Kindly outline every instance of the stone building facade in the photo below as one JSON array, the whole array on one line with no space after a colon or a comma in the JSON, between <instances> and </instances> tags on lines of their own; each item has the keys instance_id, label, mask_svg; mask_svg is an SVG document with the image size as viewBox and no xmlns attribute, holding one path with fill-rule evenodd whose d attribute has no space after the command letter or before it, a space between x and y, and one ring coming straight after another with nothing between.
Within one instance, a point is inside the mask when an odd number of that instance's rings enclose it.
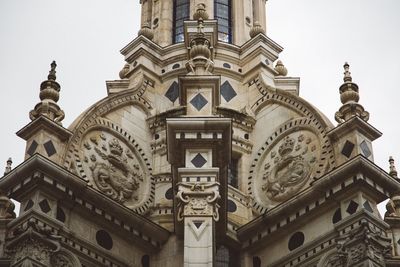
<instances>
[{"instance_id":1,"label":"stone building facade","mask_svg":"<svg viewBox=\"0 0 400 267\"><path fill-rule=\"evenodd\" d=\"M50 266L56 267L137 266L171 267L230 266L236 267L285 266L400 266L400 185L392 158L389 174L374 164L372 142L381 136L380 132L368 123L369 114L359 102L359 89L352 79L348 64L344 64L344 82L339 88L342 105L335 115L336 125L332 124L319 110L299 96L299 78L287 76L287 69L278 58L283 48L266 35L266 0L142 0L142 27L135 39L121 50L126 62L119 74L121 79L107 82L107 96L90 107L66 129L62 123L64 112L57 103L61 87L56 78L56 62L52 63L48 78L40 86L40 101L29 114L31 121L16 134L26 141L25 161L14 170L8 161L5 174L0 180L0 266L25 267ZM378 213L377 203L390 198L384 220ZM11 198L22 203L17 218Z\"/></svg>"}]
</instances>

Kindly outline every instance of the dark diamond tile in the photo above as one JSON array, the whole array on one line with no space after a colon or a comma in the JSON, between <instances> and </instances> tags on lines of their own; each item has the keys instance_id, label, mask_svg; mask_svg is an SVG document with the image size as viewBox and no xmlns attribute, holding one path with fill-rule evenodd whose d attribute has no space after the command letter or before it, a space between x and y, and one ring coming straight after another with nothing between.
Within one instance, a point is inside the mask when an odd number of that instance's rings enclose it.
<instances>
[{"instance_id":1,"label":"dark diamond tile","mask_svg":"<svg viewBox=\"0 0 400 267\"><path fill-rule=\"evenodd\" d=\"M221 94L227 102L228 102L236 96L237 94L231 85L228 81L226 81L222 84L221 89Z\"/></svg>"},{"instance_id":2,"label":"dark diamond tile","mask_svg":"<svg viewBox=\"0 0 400 267\"><path fill-rule=\"evenodd\" d=\"M28 150L27 149L27 154L31 156L34 154L38 146L38 144L34 139L30 146Z\"/></svg>"},{"instance_id":3,"label":"dark diamond tile","mask_svg":"<svg viewBox=\"0 0 400 267\"><path fill-rule=\"evenodd\" d=\"M338 222L342 219L341 213L341 209L339 207L335 212L332 218L332 223L334 224Z\"/></svg>"},{"instance_id":4,"label":"dark diamond tile","mask_svg":"<svg viewBox=\"0 0 400 267\"><path fill-rule=\"evenodd\" d=\"M355 145L351 142L350 141L346 141L342 149L341 153L347 157L348 158L350 157Z\"/></svg>"},{"instance_id":5,"label":"dark diamond tile","mask_svg":"<svg viewBox=\"0 0 400 267\"><path fill-rule=\"evenodd\" d=\"M203 221L195 221L193 222L197 229L199 229L203 223Z\"/></svg>"},{"instance_id":6,"label":"dark diamond tile","mask_svg":"<svg viewBox=\"0 0 400 267\"><path fill-rule=\"evenodd\" d=\"M50 140L44 144L44 149L45 147L46 152L48 155L50 157L55 154L56 154L56 150L52 141Z\"/></svg>"},{"instance_id":7,"label":"dark diamond tile","mask_svg":"<svg viewBox=\"0 0 400 267\"><path fill-rule=\"evenodd\" d=\"M193 161L191 161L193 165L197 168L200 168L204 166L207 162L205 158L199 153L191 160Z\"/></svg>"},{"instance_id":8,"label":"dark diamond tile","mask_svg":"<svg viewBox=\"0 0 400 267\"><path fill-rule=\"evenodd\" d=\"M373 213L373 209L370 204L369 201L365 201L363 205L363 206L365 209L366 210L370 212L371 213Z\"/></svg>"},{"instance_id":9,"label":"dark diamond tile","mask_svg":"<svg viewBox=\"0 0 400 267\"><path fill-rule=\"evenodd\" d=\"M359 205L355 201L351 200L346 210L349 214L354 214L356 212Z\"/></svg>"},{"instance_id":10,"label":"dark diamond tile","mask_svg":"<svg viewBox=\"0 0 400 267\"><path fill-rule=\"evenodd\" d=\"M169 88L165 94L165 95L171 102L175 102L179 96L179 87L177 82L175 81L174 81Z\"/></svg>"},{"instance_id":11,"label":"dark diamond tile","mask_svg":"<svg viewBox=\"0 0 400 267\"><path fill-rule=\"evenodd\" d=\"M199 93L189 102L199 111L208 103L207 99L200 93Z\"/></svg>"},{"instance_id":12,"label":"dark diamond tile","mask_svg":"<svg viewBox=\"0 0 400 267\"><path fill-rule=\"evenodd\" d=\"M32 208L34 204L34 202L30 199L29 199L25 207L24 211L26 211Z\"/></svg>"},{"instance_id":13,"label":"dark diamond tile","mask_svg":"<svg viewBox=\"0 0 400 267\"><path fill-rule=\"evenodd\" d=\"M49 204L47 200L46 199L42 200L40 203L39 201L39 206L41 210L45 213L48 213L51 209Z\"/></svg>"},{"instance_id":14,"label":"dark diamond tile","mask_svg":"<svg viewBox=\"0 0 400 267\"><path fill-rule=\"evenodd\" d=\"M64 223L66 219L66 216L62 208L58 207L57 208L56 219Z\"/></svg>"},{"instance_id":15,"label":"dark diamond tile","mask_svg":"<svg viewBox=\"0 0 400 267\"><path fill-rule=\"evenodd\" d=\"M372 153L371 152L368 145L365 141L362 141L360 145L361 150L363 155L366 157L372 156L371 155Z\"/></svg>"}]
</instances>

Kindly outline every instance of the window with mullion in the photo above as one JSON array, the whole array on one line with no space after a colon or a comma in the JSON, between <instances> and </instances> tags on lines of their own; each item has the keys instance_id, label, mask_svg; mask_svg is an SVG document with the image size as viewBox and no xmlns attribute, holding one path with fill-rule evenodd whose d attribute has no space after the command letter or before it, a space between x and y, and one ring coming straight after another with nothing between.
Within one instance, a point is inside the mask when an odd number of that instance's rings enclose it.
<instances>
[{"instance_id":1,"label":"window with mullion","mask_svg":"<svg viewBox=\"0 0 400 267\"><path fill-rule=\"evenodd\" d=\"M174 43L184 42L184 36L183 23L184 21L189 19L190 5L190 0L174 0L174 8L173 35L173 39Z\"/></svg>"},{"instance_id":2,"label":"window with mullion","mask_svg":"<svg viewBox=\"0 0 400 267\"><path fill-rule=\"evenodd\" d=\"M218 40L225 42L231 43L232 41L232 37L231 16L231 0L215 0L214 3L214 17L218 22Z\"/></svg>"}]
</instances>

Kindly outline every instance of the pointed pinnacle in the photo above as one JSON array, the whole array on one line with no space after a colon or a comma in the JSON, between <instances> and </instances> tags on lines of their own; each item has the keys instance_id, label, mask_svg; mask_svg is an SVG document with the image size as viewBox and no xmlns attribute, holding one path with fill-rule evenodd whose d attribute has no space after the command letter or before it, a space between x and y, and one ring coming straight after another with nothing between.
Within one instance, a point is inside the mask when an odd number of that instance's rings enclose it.
<instances>
[{"instance_id":1,"label":"pointed pinnacle","mask_svg":"<svg viewBox=\"0 0 400 267\"><path fill-rule=\"evenodd\" d=\"M389 159L389 166L390 164L389 169L390 169L389 171L389 175L395 178L397 178L398 173L397 172L394 162L394 160L392 156L390 156Z\"/></svg>"},{"instance_id":2,"label":"pointed pinnacle","mask_svg":"<svg viewBox=\"0 0 400 267\"><path fill-rule=\"evenodd\" d=\"M5 170L4 175L9 174L7 173L11 172L12 168L12 161L11 157L7 160L6 164L7 162Z\"/></svg>"},{"instance_id":3,"label":"pointed pinnacle","mask_svg":"<svg viewBox=\"0 0 400 267\"><path fill-rule=\"evenodd\" d=\"M49 71L48 80L51 80L55 81L56 79L56 70L55 70L57 66L56 61L53 61L51 64L51 70Z\"/></svg>"},{"instance_id":4,"label":"pointed pinnacle","mask_svg":"<svg viewBox=\"0 0 400 267\"><path fill-rule=\"evenodd\" d=\"M349 71L349 67L350 67L348 63L346 61L344 65L344 67L343 65L345 71L344 74L344 82L352 82L351 72Z\"/></svg>"}]
</instances>

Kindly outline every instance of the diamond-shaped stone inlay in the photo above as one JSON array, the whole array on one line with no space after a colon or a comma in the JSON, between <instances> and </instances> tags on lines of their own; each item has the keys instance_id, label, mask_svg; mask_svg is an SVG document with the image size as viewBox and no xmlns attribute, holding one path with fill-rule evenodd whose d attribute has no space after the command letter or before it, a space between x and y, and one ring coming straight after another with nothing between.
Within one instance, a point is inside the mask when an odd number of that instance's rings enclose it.
<instances>
[{"instance_id":1,"label":"diamond-shaped stone inlay","mask_svg":"<svg viewBox=\"0 0 400 267\"><path fill-rule=\"evenodd\" d=\"M369 201L365 201L363 205L363 206L365 209L366 210L370 212L371 213L373 213L373 209L370 204Z\"/></svg>"},{"instance_id":2,"label":"diamond-shaped stone inlay","mask_svg":"<svg viewBox=\"0 0 400 267\"><path fill-rule=\"evenodd\" d=\"M171 102L175 102L179 96L179 87L177 82L175 81L174 81L169 88L165 94L165 95Z\"/></svg>"},{"instance_id":3,"label":"diamond-shaped stone inlay","mask_svg":"<svg viewBox=\"0 0 400 267\"><path fill-rule=\"evenodd\" d=\"M200 93L199 93L189 102L199 111L208 103L207 99Z\"/></svg>"},{"instance_id":4,"label":"diamond-shaped stone inlay","mask_svg":"<svg viewBox=\"0 0 400 267\"><path fill-rule=\"evenodd\" d=\"M226 81L222 84L221 89L221 94L227 102L228 102L234 98L237 94L231 85L228 81Z\"/></svg>"},{"instance_id":5,"label":"diamond-shaped stone inlay","mask_svg":"<svg viewBox=\"0 0 400 267\"><path fill-rule=\"evenodd\" d=\"M56 150L52 141L50 140L44 144L44 149L45 147L46 152L48 155L50 157L55 154L56 154Z\"/></svg>"},{"instance_id":6,"label":"diamond-shaped stone inlay","mask_svg":"<svg viewBox=\"0 0 400 267\"><path fill-rule=\"evenodd\" d=\"M191 162L196 168L200 168L204 166L207 162L207 161L199 152L191 161Z\"/></svg>"},{"instance_id":7,"label":"diamond-shaped stone inlay","mask_svg":"<svg viewBox=\"0 0 400 267\"><path fill-rule=\"evenodd\" d=\"M346 210L349 214L354 214L356 212L359 205L355 201L351 200Z\"/></svg>"},{"instance_id":8,"label":"diamond-shaped stone inlay","mask_svg":"<svg viewBox=\"0 0 400 267\"><path fill-rule=\"evenodd\" d=\"M338 222L342 219L341 213L341 209L339 207L335 212L332 218L333 225L334 224Z\"/></svg>"},{"instance_id":9,"label":"diamond-shaped stone inlay","mask_svg":"<svg viewBox=\"0 0 400 267\"><path fill-rule=\"evenodd\" d=\"M39 206L41 210L45 213L48 213L51 209L49 204L47 200L46 199L42 200L40 203L39 201Z\"/></svg>"},{"instance_id":10,"label":"diamond-shaped stone inlay","mask_svg":"<svg viewBox=\"0 0 400 267\"><path fill-rule=\"evenodd\" d=\"M360 146L362 153L365 157L367 157L371 156L372 153L371 152L368 145L365 140L361 142Z\"/></svg>"},{"instance_id":11,"label":"diamond-shaped stone inlay","mask_svg":"<svg viewBox=\"0 0 400 267\"><path fill-rule=\"evenodd\" d=\"M350 141L346 141L342 149L341 153L348 158L350 157L355 145L351 142Z\"/></svg>"},{"instance_id":12,"label":"diamond-shaped stone inlay","mask_svg":"<svg viewBox=\"0 0 400 267\"><path fill-rule=\"evenodd\" d=\"M27 149L27 154L31 156L34 154L38 146L38 143L34 140L33 140L28 150Z\"/></svg>"}]
</instances>

